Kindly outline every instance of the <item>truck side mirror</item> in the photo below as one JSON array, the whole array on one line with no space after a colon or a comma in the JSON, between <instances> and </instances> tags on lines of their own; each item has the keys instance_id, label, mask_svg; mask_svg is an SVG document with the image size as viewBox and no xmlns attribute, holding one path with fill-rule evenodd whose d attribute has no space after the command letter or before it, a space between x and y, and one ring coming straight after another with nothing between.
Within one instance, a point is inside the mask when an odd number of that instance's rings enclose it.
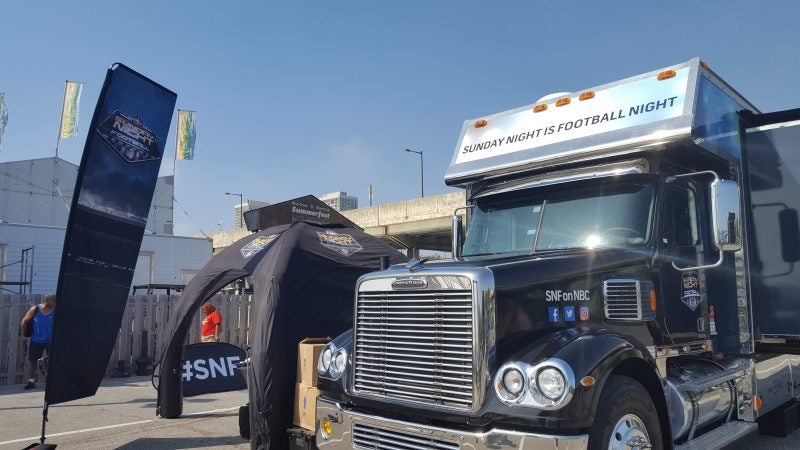
<instances>
[{"instance_id":1,"label":"truck side mirror","mask_svg":"<svg viewBox=\"0 0 800 450\"><path fill-rule=\"evenodd\" d=\"M457 213L452 216L452 234L451 232L452 240L452 251L453 259L457 260L461 259L462 251L463 234L462 223L462 218Z\"/></svg>"},{"instance_id":2,"label":"truck side mirror","mask_svg":"<svg viewBox=\"0 0 800 450\"><path fill-rule=\"evenodd\" d=\"M456 260L460 260L463 252L464 236L465 227L463 225L462 216L459 215L459 211L464 210L466 213L466 220L469 224L471 210L475 205L466 205L468 206L459 207L454 210L452 218L451 234L452 240L451 244L453 259Z\"/></svg>"},{"instance_id":3,"label":"truck side mirror","mask_svg":"<svg viewBox=\"0 0 800 450\"><path fill-rule=\"evenodd\" d=\"M711 196L713 237L715 246L719 251L738 251L741 247L741 228L740 197L737 183L733 181L716 179L711 185Z\"/></svg>"},{"instance_id":4,"label":"truck side mirror","mask_svg":"<svg viewBox=\"0 0 800 450\"><path fill-rule=\"evenodd\" d=\"M791 263L800 261L800 222L798 219L798 211L795 209L784 209L779 212L779 224L780 230L783 260L788 263Z\"/></svg>"},{"instance_id":5,"label":"truck side mirror","mask_svg":"<svg viewBox=\"0 0 800 450\"><path fill-rule=\"evenodd\" d=\"M719 253L719 258L715 263L689 267L680 267L673 261L671 266L680 271L687 271L719 267L724 262L724 251L738 251L741 247L741 225L740 196L737 183L730 180L722 180L714 171L701 171L668 177L667 183L677 178L692 177L702 175L712 175L714 179L710 186L711 202L711 214L713 241L715 247Z\"/></svg>"}]
</instances>

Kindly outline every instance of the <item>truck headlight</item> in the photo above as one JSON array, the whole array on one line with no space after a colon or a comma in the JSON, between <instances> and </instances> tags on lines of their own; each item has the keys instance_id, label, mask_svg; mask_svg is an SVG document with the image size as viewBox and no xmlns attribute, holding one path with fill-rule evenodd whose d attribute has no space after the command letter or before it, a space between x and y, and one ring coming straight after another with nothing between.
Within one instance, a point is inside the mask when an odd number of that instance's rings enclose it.
<instances>
[{"instance_id":1,"label":"truck headlight","mask_svg":"<svg viewBox=\"0 0 800 450\"><path fill-rule=\"evenodd\" d=\"M521 393L524 388L524 377L521 371L515 368L511 368L504 373L503 378L503 386L507 392L511 394L513 397L517 397Z\"/></svg>"},{"instance_id":2,"label":"truck headlight","mask_svg":"<svg viewBox=\"0 0 800 450\"><path fill-rule=\"evenodd\" d=\"M519 368L513 365L506 365L499 369L495 378L495 389L498 396L504 401L514 403L519 401L524 394L526 381L523 371Z\"/></svg>"},{"instance_id":3,"label":"truck headlight","mask_svg":"<svg viewBox=\"0 0 800 450\"><path fill-rule=\"evenodd\" d=\"M333 356L330 364L330 368L329 372L331 377L335 380L339 378L343 373L346 367L347 361L347 354L346 349L340 348L336 350Z\"/></svg>"},{"instance_id":4,"label":"truck headlight","mask_svg":"<svg viewBox=\"0 0 800 450\"><path fill-rule=\"evenodd\" d=\"M566 380L564 374L559 370L553 367L549 367L539 371L537 378L537 382L539 390L543 395L551 400L559 400L563 395L566 389Z\"/></svg>"},{"instance_id":5,"label":"truck headlight","mask_svg":"<svg viewBox=\"0 0 800 450\"><path fill-rule=\"evenodd\" d=\"M332 357L335 349L331 342L324 347L318 361L317 368L318 374L322 376L326 376L330 367L332 361Z\"/></svg>"},{"instance_id":6,"label":"truck headlight","mask_svg":"<svg viewBox=\"0 0 800 450\"><path fill-rule=\"evenodd\" d=\"M575 391L575 378L571 367L563 360L556 358L551 358L534 365L519 361L508 362L499 368L495 375L494 381L495 393L500 400L508 405L518 407L527 407L552 410L558 409L569 403Z\"/></svg>"}]
</instances>

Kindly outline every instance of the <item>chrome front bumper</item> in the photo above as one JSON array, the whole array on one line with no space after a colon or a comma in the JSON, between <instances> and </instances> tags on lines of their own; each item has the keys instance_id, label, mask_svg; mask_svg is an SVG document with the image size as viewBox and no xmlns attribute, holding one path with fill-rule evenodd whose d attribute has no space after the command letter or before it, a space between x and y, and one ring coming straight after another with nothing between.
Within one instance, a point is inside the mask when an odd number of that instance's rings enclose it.
<instances>
[{"instance_id":1,"label":"chrome front bumper","mask_svg":"<svg viewBox=\"0 0 800 450\"><path fill-rule=\"evenodd\" d=\"M573 450L586 449L588 444L588 435L560 436L528 433L499 429L474 433L427 426L358 413L343 409L340 404L323 398L317 398L317 417L316 444L320 450L333 449L341 449L376 448L375 443L379 442L392 448L441 448L467 450L491 449L496 450ZM328 437L323 436L320 425L322 419L328 419L333 427ZM371 442L361 443L359 433ZM354 427L358 430L363 430L354 434Z\"/></svg>"}]
</instances>

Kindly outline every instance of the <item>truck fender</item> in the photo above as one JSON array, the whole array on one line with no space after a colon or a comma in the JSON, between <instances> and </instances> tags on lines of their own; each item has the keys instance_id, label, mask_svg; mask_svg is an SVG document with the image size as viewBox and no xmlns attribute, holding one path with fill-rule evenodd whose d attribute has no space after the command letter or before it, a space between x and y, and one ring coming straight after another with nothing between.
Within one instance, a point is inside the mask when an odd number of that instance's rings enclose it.
<instances>
[{"instance_id":1,"label":"truck fender","mask_svg":"<svg viewBox=\"0 0 800 450\"><path fill-rule=\"evenodd\" d=\"M589 413L593 421L603 388L611 375L621 375L630 377L642 384L650 394L657 409L665 436L671 436L666 400L654 358L644 345L633 337L600 329L578 328L560 330L529 344L515 354L512 359L534 363L538 363L551 358L557 358L567 363L573 371L576 383L576 392L581 394L575 396L572 401L581 404L569 406L572 411L576 407ZM592 386L584 386L579 382L586 376L594 378Z\"/></svg>"}]
</instances>

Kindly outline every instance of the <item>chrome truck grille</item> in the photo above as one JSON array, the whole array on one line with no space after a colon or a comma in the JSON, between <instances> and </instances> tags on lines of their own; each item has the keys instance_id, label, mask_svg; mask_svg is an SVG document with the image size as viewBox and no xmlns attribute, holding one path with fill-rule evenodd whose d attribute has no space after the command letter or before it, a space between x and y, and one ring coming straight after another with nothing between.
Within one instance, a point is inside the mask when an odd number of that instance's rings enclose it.
<instances>
[{"instance_id":1,"label":"chrome truck grille","mask_svg":"<svg viewBox=\"0 0 800 450\"><path fill-rule=\"evenodd\" d=\"M610 279L605 281L603 287L605 316L609 319L631 321L652 320L655 316L655 311L651 310L650 305L650 292L652 288L652 283L647 281L641 281L633 279Z\"/></svg>"},{"instance_id":2,"label":"chrome truck grille","mask_svg":"<svg viewBox=\"0 0 800 450\"><path fill-rule=\"evenodd\" d=\"M425 436L421 436L387 429L383 429L362 424L353 424L353 443L354 448L395 450L459 450L461 446L457 443Z\"/></svg>"},{"instance_id":3,"label":"chrome truck grille","mask_svg":"<svg viewBox=\"0 0 800 450\"><path fill-rule=\"evenodd\" d=\"M484 343L475 341L475 336L480 336L476 327L484 329L479 318L482 308L476 308L476 292L472 283L467 277L443 276L428 276L374 280L362 283L357 294L354 336L354 365L353 390L360 394L423 403L470 411L474 407L479 385L486 381L475 379L478 367L484 365Z\"/></svg>"}]
</instances>

